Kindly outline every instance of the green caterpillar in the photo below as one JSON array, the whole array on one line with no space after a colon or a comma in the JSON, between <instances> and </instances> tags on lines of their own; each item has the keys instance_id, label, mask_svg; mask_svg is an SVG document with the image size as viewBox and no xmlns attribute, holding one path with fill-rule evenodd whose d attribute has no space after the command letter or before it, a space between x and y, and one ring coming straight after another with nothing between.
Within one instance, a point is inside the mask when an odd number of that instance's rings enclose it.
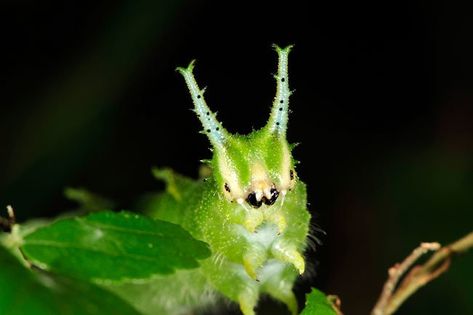
<instances>
[{"instance_id":1,"label":"green caterpillar","mask_svg":"<svg viewBox=\"0 0 473 315\"><path fill-rule=\"evenodd\" d=\"M243 315L253 315L255 307L261 294L266 294L286 304L292 314L297 314L297 301L292 291L295 279L306 270L303 252L306 248L309 229L310 215L306 208L306 186L299 179L295 170L295 162L291 154L291 148L286 139L289 98L291 94L288 83L288 56L292 46L281 48L275 46L278 57L277 89L270 116L266 126L247 135L229 134L206 105L203 91L198 86L193 75L194 61L186 68L177 69L184 78L192 97L196 113L213 148L213 157L208 163L212 174L204 181L194 181L166 170L155 171L155 175L167 181L167 191L148 206L147 212L155 218L180 224L196 238L205 241L210 245L212 256L201 262L201 268L187 271L179 271L171 276L163 276L144 283L128 283L117 286L110 286L112 290L131 302L146 314L188 314L215 304L223 297L238 303Z\"/></svg>"}]
</instances>

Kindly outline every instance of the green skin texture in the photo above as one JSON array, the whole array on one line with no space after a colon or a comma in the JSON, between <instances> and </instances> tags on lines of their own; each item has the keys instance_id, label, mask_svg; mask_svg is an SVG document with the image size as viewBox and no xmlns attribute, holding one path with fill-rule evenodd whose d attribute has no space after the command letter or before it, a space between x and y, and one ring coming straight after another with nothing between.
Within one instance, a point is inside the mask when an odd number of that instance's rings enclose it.
<instances>
[{"instance_id":1,"label":"green skin texture","mask_svg":"<svg viewBox=\"0 0 473 315\"><path fill-rule=\"evenodd\" d=\"M248 135L235 135L227 132L208 108L203 99L203 91L199 89L192 73L193 63L186 68L177 69L184 76L194 102L196 112L213 147L213 157L207 164L211 170L211 175L204 181L195 181L176 174L169 170L155 170L155 176L167 182L167 191L148 203L146 212L155 218L179 224L197 238L210 244L212 256L202 262L198 269L178 272L174 275L157 278L150 283L115 286L113 290L132 302L141 310L150 314L188 314L213 305L222 296L239 304L243 315L252 315L261 294L266 294L286 304L292 314L297 314L297 301L292 291L296 278L306 270L303 254L306 247L309 230L310 215L306 208L306 187L296 174L290 146L286 139L289 95L287 68L287 59L291 46L282 49L275 46L279 59L276 96L267 126ZM257 189L267 189L270 185L278 189L279 197L273 205L264 204L258 208L251 207L245 200L248 193ZM136 300L135 296L140 296L141 301Z\"/></svg>"}]
</instances>

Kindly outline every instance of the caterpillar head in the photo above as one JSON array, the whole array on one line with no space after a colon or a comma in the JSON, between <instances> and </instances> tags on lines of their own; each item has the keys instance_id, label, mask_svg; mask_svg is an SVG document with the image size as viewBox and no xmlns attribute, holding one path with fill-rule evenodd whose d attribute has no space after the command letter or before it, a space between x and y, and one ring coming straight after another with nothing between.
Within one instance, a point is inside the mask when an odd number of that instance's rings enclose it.
<instances>
[{"instance_id":1,"label":"caterpillar head","mask_svg":"<svg viewBox=\"0 0 473 315\"><path fill-rule=\"evenodd\" d=\"M199 88L193 75L194 61L186 68L177 69L183 76L189 89L195 107L194 109L204 128L203 132L207 135L213 147L214 155L212 161L213 175L222 195L230 202L247 203L256 209L263 205L270 206L274 204L280 196L284 196L294 185L296 176L290 147L286 139L286 133L288 117L288 109L290 92L288 84L288 56L292 46L281 48L274 46L279 58L278 67L278 73L275 77L277 81L277 89L269 120L263 128L248 135L234 135L225 130L214 114L208 107L204 99L204 91Z\"/></svg>"}]
</instances>

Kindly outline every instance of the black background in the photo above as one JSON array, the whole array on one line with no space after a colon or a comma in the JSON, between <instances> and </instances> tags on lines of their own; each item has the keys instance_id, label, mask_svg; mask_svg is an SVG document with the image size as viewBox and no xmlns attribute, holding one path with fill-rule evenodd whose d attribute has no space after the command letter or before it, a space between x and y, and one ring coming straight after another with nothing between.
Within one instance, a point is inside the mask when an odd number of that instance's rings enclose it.
<instances>
[{"instance_id":1,"label":"black background","mask_svg":"<svg viewBox=\"0 0 473 315\"><path fill-rule=\"evenodd\" d=\"M75 206L62 195L65 186L83 187L117 200L121 208L128 208L141 193L162 188L148 172L152 165L169 166L189 176L197 176L199 160L210 157L208 140L197 132L202 128L191 110L191 101L181 77L173 70L197 58L196 77L202 86L208 86L206 100L229 131L246 133L265 124L275 90L276 55L270 44L296 44L290 58L290 85L297 90L291 99L289 141L301 143L293 153L300 162L298 174L307 183L314 222L328 233L318 235L324 245L307 257L313 274L296 286L301 304L311 285L340 296L345 314L367 314L379 294L388 267L409 253L421 241L451 242L471 230L473 219L473 92L472 85L473 55L471 6L453 2L433 3L426 1L368 2L304 1L278 2L154 1L16 1L3 1L0 5L1 70L0 75L0 146L0 201L14 206L20 220L41 216L53 216ZM457 259L449 273L419 292L401 308L399 314L472 314L472 255ZM261 313L283 313L284 309L267 300L260 308Z\"/></svg>"}]
</instances>

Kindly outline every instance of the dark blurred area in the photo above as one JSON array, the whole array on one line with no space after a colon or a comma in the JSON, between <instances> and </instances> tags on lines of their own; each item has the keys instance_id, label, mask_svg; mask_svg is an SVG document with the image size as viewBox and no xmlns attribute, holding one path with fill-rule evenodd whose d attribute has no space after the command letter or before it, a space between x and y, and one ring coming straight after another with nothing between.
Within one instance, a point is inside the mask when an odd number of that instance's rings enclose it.
<instances>
[{"instance_id":1,"label":"dark blurred area","mask_svg":"<svg viewBox=\"0 0 473 315\"><path fill-rule=\"evenodd\" d=\"M473 34L472 4L448 2L442 4L425 1L371 2L332 2L294 1L283 3L188 1L37 1L19 0L0 3L1 70L0 81L0 199L3 207L12 203L20 220L59 214L75 206L63 196L64 187L82 187L116 200L122 208L129 208L140 194L163 188L150 175L151 166L169 166L186 175L197 177L200 159L211 157L207 139L197 132L202 128L190 109L192 105L185 84L173 69L197 58L196 77L202 86L208 85L206 100L229 131L246 133L265 124L275 90L276 55L270 44L296 44L290 59L290 85L297 90L291 100L289 141L301 143L293 153L300 162L297 173L308 184L310 207L316 224L328 234L317 234L324 244L308 257L315 273L296 287L301 304L311 285L340 296L345 314L367 314L377 298L390 266L404 257L422 241L438 241L446 245L470 231L473 226ZM455 259L449 272L414 295L397 314L473 314L473 254ZM264 314L283 313L283 308L265 299L259 310Z\"/></svg>"}]
</instances>

